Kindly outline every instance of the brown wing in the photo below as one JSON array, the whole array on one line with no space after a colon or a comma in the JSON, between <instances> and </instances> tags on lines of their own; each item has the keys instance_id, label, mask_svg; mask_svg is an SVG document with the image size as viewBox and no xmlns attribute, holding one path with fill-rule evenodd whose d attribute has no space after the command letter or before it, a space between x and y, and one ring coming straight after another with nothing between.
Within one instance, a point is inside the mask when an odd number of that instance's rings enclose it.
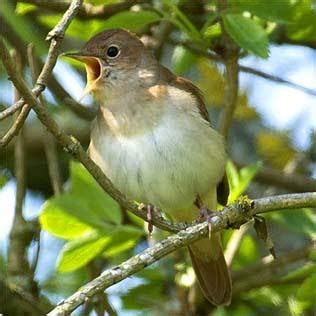
<instances>
[{"instance_id":1,"label":"brown wing","mask_svg":"<svg viewBox=\"0 0 316 316\"><path fill-rule=\"evenodd\" d=\"M189 80L182 77L179 77L175 75L169 70L163 66L160 66L160 78L167 82L169 84L179 89L189 91L197 100L197 105L200 113L203 118L209 122L210 122L207 109L205 105L205 101L201 91Z\"/></svg>"},{"instance_id":2,"label":"brown wing","mask_svg":"<svg viewBox=\"0 0 316 316\"><path fill-rule=\"evenodd\" d=\"M203 118L211 124L207 109L206 107L204 98L200 89L195 86L192 82L185 78L176 76L169 70L163 66L160 66L160 78L167 82L169 84L183 90L189 91L197 100L197 105L200 113ZM227 203L229 192L229 188L228 181L226 173L225 173L221 181L217 187L217 197L220 204L224 205L228 204Z\"/></svg>"}]
</instances>

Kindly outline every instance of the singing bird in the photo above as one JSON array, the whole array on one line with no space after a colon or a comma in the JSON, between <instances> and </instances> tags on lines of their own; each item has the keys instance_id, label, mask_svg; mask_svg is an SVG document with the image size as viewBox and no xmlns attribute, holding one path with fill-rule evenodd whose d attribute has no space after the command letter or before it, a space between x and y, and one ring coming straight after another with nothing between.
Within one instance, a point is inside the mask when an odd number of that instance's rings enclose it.
<instances>
[{"instance_id":1,"label":"singing bird","mask_svg":"<svg viewBox=\"0 0 316 316\"><path fill-rule=\"evenodd\" d=\"M100 33L90 39L78 53L67 55L85 63L87 78L85 93L91 93L99 105L99 110L91 130L91 140L88 151L90 156L109 178L116 187L130 199L145 203L151 203L168 214L174 221L190 222L198 218L199 208L204 207L215 211L217 203L217 187L223 178L226 158L224 141L221 135L212 128L201 91L189 80L177 76L160 64L137 36L126 30L120 29L111 29ZM232 288L230 275L224 258L219 233L212 234L211 239L204 239L189 245L189 251L194 269L204 296L214 305L230 304Z\"/></svg>"}]
</instances>

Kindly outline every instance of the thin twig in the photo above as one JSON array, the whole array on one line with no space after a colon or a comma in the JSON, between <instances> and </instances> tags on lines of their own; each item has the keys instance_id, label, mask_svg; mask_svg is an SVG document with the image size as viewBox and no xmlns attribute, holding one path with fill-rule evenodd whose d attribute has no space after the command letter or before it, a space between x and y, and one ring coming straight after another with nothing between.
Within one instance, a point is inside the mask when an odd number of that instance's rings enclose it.
<instances>
[{"instance_id":1,"label":"thin twig","mask_svg":"<svg viewBox=\"0 0 316 316\"><path fill-rule=\"evenodd\" d=\"M260 287L267 285L281 284L288 281L297 282L296 278L282 278L285 276L295 267L297 268L299 262L301 266L305 266L308 262L311 251L314 251L316 248L316 242L312 242L308 245L303 247L303 248L292 251L272 261L268 261L264 260L251 266L248 266L241 271L237 271L233 273L234 288L234 294L237 294L241 292Z\"/></svg>"},{"instance_id":2,"label":"thin twig","mask_svg":"<svg viewBox=\"0 0 316 316\"><path fill-rule=\"evenodd\" d=\"M58 55L58 50L67 28L75 16L78 12L83 0L73 0L65 13L59 23L48 34L46 39L51 41L46 61L37 80L36 84L32 91L35 96L37 97L45 90L47 83L49 77L56 63ZM1 113L0 120L6 116L10 115L23 106L27 102L22 98L13 105L11 110L8 109L5 114Z\"/></svg>"},{"instance_id":3,"label":"thin twig","mask_svg":"<svg viewBox=\"0 0 316 316\"><path fill-rule=\"evenodd\" d=\"M133 5L138 4L145 2L145 0L127 0L123 2L104 5L95 5L88 3L83 3L78 13L78 18L85 19L104 19L108 18L113 15L122 11L130 9ZM64 12L67 8L70 2L64 1L40 0L19 0L19 2L26 3L30 3L35 5L40 8L52 10L58 12Z\"/></svg>"},{"instance_id":4,"label":"thin twig","mask_svg":"<svg viewBox=\"0 0 316 316\"><path fill-rule=\"evenodd\" d=\"M51 134L47 132L47 130L43 128L44 148L48 167L51 184L53 188L54 195L59 195L62 191L62 182L60 173L59 169L58 160L57 150L54 138ZM30 43L27 50L28 54L28 60L31 71L32 77L34 84L38 75L38 69L36 59L35 57L34 46ZM39 95L39 101L44 108L45 106L43 95Z\"/></svg>"},{"instance_id":5,"label":"thin twig","mask_svg":"<svg viewBox=\"0 0 316 316\"><path fill-rule=\"evenodd\" d=\"M248 230L250 225L248 223L242 226L241 226L239 230L235 230L232 234L227 244L225 251L225 259L228 267L230 267L242 241L244 236Z\"/></svg>"},{"instance_id":6,"label":"thin twig","mask_svg":"<svg viewBox=\"0 0 316 316\"><path fill-rule=\"evenodd\" d=\"M157 243L153 246L146 249L146 250L115 267L105 271L99 276L79 289L79 290L61 303L52 311L47 315L52 316L61 316L68 315L75 309L82 304L87 302L95 295L109 287L132 275L164 257L175 250L188 245L198 240L207 237L209 222L203 222L190 227ZM237 205L232 205L225 208L215 216L210 219L212 228L212 233L214 233L245 221L256 214L284 208L291 208L312 206L316 207L316 193L308 193L304 194L297 194L278 196L254 200L251 204L252 207L246 211Z\"/></svg>"},{"instance_id":7,"label":"thin twig","mask_svg":"<svg viewBox=\"0 0 316 316\"><path fill-rule=\"evenodd\" d=\"M226 31L223 22L221 18L220 22L222 33L223 55L225 70L224 79L225 77L225 86L223 108L220 115L218 127L219 132L223 135L226 142L228 138L228 133L233 120L233 117L237 103L239 85L238 70L238 59L239 49ZM227 9L227 4L226 0L218 0L218 9L219 13Z\"/></svg>"},{"instance_id":8,"label":"thin twig","mask_svg":"<svg viewBox=\"0 0 316 316\"><path fill-rule=\"evenodd\" d=\"M15 136L17 136L25 121L31 109L31 107L27 104L25 104L22 108L22 109L19 113L17 118L14 121L12 125L8 131L6 133L0 140L0 148L2 148L6 146L13 138Z\"/></svg>"},{"instance_id":9,"label":"thin twig","mask_svg":"<svg viewBox=\"0 0 316 316\"><path fill-rule=\"evenodd\" d=\"M299 90L309 95L316 96L316 90L302 86L289 80L283 78L279 76L273 75L263 71L255 69L255 68L242 65L238 64L238 71L254 75L268 80L276 83L288 85L291 88ZM211 60L222 63L224 62L223 58L219 55L210 50L205 50L198 47L192 43L187 41L179 40L173 38L168 40L171 44L176 45L182 46L186 48L194 53L198 55L203 56Z\"/></svg>"},{"instance_id":10,"label":"thin twig","mask_svg":"<svg viewBox=\"0 0 316 316\"><path fill-rule=\"evenodd\" d=\"M301 175L297 173L293 174L288 174L283 171L266 166L262 166L258 172L255 176L254 180L262 183L284 188L292 192L314 192L316 187L316 179L310 178L306 176ZM242 168L246 166L245 164L241 164L238 162L234 161L238 168Z\"/></svg>"},{"instance_id":11,"label":"thin twig","mask_svg":"<svg viewBox=\"0 0 316 316\"><path fill-rule=\"evenodd\" d=\"M35 297L37 293L37 287L32 277L32 274L27 260L26 253L27 248L32 238L32 233L29 226L25 220L23 214L23 205L26 189L25 156L24 145L23 130L20 130L15 145L14 151L15 159L14 163L15 167L16 188L15 211L13 225L10 234L10 246L8 258L8 269L10 280L15 283L18 279L23 287L29 291ZM15 70L18 74L22 74L22 63L21 59L17 53L15 53ZM19 92L15 89L15 100L20 98Z\"/></svg>"},{"instance_id":12,"label":"thin twig","mask_svg":"<svg viewBox=\"0 0 316 316\"><path fill-rule=\"evenodd\" d=\"M236 54L235 56L229 57L225 62L225 86L223 110L222 110L220 115L218 128L220 132L224 137L227 141L229 129L232 123L233 119L234 112L237 105L238 89L239 84L238 81L238 58Z\"/></svg>"},{"instance_id":13,"label":"thin twig","mask_svg":"<svg viewBox=\"0 0 316 316\"><path fill-rule=\"evenodd\" d=\"M239 65L238 69L242 72L254 75L274 82L283 84L287 85L292 88L299 90L307 94L314 96L316 96L316 91L310 88L305 87L298 84L285 79L279 76L273 75L247 66Z\"/></svg>"},{"instance_id":14,"label":"thin twig","mask_svg":"<svg viewBox=\"0 0 316 316\"><path fill-rule=\"evenodd\" d=\"M54 94L56 98L60 104L64 104L72 110L76 114L82 118L86 120L92 120L96 114L96 110L90 107L84 106L72 99L70 95L56 79L53 75L48 78L48 84L50 89ZM23 62L27 63L27 48L24 42L15 31L0 15L0 34L18 51L22 54ZM1 120L13 114L16 110L20 108L24 105L24 101L20 100L19 102L0 113L0 120ZM42 68L44 63L38 58L36 58L37 64ZM34 91L37 96L41 90L38 86Z\"/></svg>"}]
</instances>

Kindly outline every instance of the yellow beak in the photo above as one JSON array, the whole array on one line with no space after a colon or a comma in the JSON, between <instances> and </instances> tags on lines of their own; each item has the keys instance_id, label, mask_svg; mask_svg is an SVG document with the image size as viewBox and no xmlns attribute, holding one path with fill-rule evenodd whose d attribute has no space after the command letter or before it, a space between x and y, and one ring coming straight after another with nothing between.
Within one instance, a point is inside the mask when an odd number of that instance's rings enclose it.
<instances>
[{"instance_id":1,"label":"yellow beak","mask_svg":"<svg viewBox=\"0 0 316 316\"><path fill-rule=\"evenodd\" d=\"M77 53L64 53L63 56L64 56L75 59L83 63L84 63L87 75L87 83L82 95L79 100L79 102L87 95L92 91L95 89L97 81L102 77L102 75L103 71L101 62L99 58L94 56L89 56L79 52Z\"/></svg>"}]
</instances>

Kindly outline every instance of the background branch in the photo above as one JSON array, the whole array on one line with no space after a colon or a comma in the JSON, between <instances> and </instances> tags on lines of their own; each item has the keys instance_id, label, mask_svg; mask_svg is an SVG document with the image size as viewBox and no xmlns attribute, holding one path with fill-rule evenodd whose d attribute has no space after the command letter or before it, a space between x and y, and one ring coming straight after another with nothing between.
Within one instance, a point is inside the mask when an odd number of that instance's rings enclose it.
<instances>
[{"instance_id":1,"label":"background branch","mask_svg":"<svg viewBox=\"0 0 316 316\"><path fill-rule=\"evenodd\" d=\"M128 0L118 3L109 4L103 5L94 5L90 3L83 3L78 13L78 18L85 19L104 19L108 18L113 15L122 11L130 9L133 5L142 3L147 1L143 0ZM19 0L18 2L24 3L28 3L33 4L40 8L52 10L56 12L62 13L69 7L69 2L65 1L40 0L39 0Z\"/></svg>"}]
</instances>

